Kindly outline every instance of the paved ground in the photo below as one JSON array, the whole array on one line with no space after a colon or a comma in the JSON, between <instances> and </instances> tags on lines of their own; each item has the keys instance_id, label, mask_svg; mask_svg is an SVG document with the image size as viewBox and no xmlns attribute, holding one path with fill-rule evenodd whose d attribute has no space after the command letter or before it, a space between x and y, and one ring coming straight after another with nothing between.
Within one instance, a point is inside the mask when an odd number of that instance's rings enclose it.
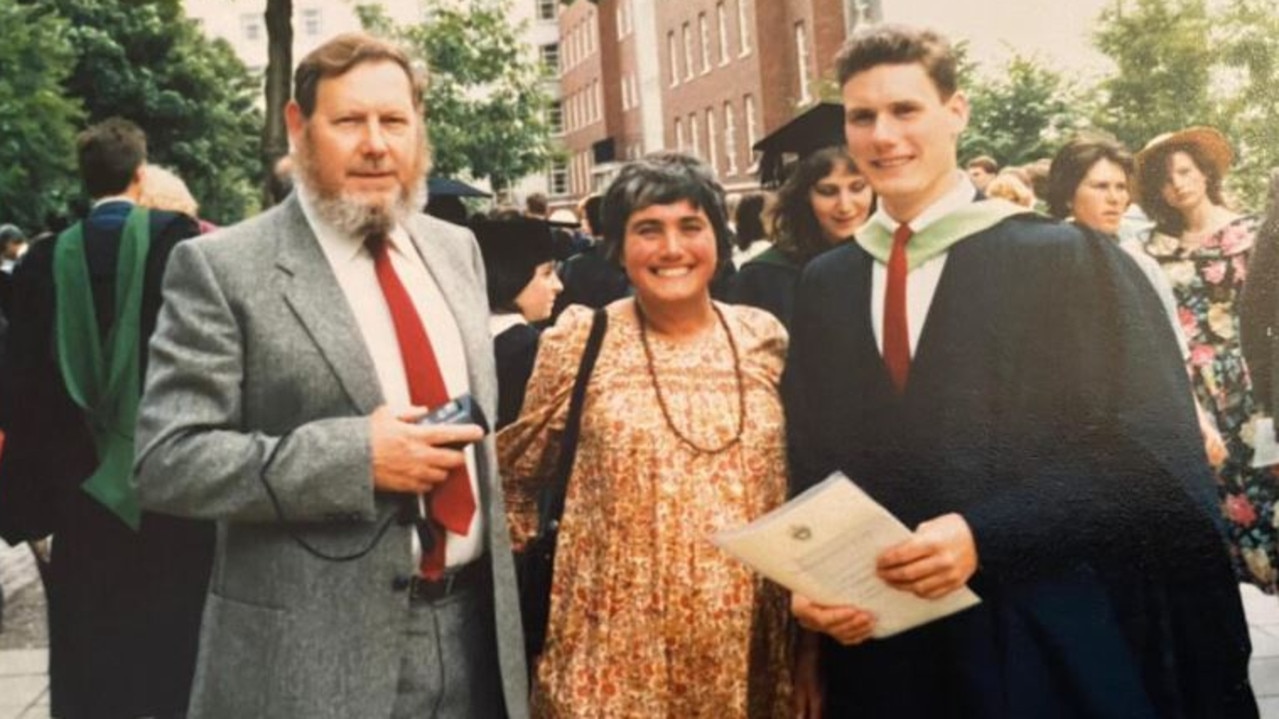
<instances>
[{"instance_id":1,"label":"paved ground","mask_svg":"<svg viewBox=\"0 0 1279 719\"><path fill-rule=\"evenodd\" d=\"M0 719L48 719L47 642L43 592L38 578L33 556L25 546L13 548L0 541L0 585L5 593L3 629L0 633Z\"/></svg>"},{"instance_id":2,"label":"paved ground","mask_svg":"<svg viewBox=\"0 0 1279 719\"><path fill-rule=\"evenodd\" d=\"M4 629L0 634L0 719L49 719L47 670L47 637L44 631L44 596L37 579L34 564L26 548L9 548L0 541L0 583L5 589ZM1250 585L1244 585L1241 590L1253 644L1253 657L1250 672L1264 719L1279 719L1279 599L1267 597Z\"/></svg>"}]
</instances>

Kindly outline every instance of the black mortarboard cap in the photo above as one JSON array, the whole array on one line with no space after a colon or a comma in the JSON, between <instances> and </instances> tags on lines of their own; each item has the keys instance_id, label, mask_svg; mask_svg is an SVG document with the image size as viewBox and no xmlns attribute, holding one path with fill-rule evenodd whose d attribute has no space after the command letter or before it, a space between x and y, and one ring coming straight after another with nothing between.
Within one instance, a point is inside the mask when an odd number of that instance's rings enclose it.
<instances>
[{"instance_id":1,"label":"black mortarboard cap","mask_svg":"<svg viewBox=\"0 0 1279 719\"><path fill-rule=\"evenodd\" d=\"M762 153L759 163L760 184L765 187L777 187L784 179L783 170L789 160L800 160L824 148L844 145L843 125L844 121L844 109L839 103L821 102L805 111L757 142L752 149Z\"/></svg>"}]
</instances>

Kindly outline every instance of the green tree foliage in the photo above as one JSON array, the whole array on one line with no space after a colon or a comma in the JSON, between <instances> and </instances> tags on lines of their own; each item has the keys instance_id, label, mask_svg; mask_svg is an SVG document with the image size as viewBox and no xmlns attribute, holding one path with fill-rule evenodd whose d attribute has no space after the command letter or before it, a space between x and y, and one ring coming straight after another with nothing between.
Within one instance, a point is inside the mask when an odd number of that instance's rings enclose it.
<instances>
[{"instance_id":1,"label":"green tree foliage","mask_svg":"<svg viewBox=\"0 0 1279 719\"><path fill-rule=\"evenodd\" d=\"M1104 99L1096 121L1136 150L1159 134L1194 125L1211 125L1221 130L1236 148L1237 162L1227 183L1246 207L1260 209L1269 168L1279 166L1279 127L1274 120L1279 103L1279 3L1275 0L1233 0L1212 4L1202 0L1115 0L1100 16L1094 36L1095 45L1115 62L1119 72L1101 84Z\"/></svg>"},{"instance_id":2,"label":"green tree foliage","mask_svg":"<svg viewBox=\"0 0 1279 719\"><path fill-rule=\"evenodd\" d=\"M428 21L416 26L395 27L377 6L358 6L361 20L369 31L395 39L424 60L429 70L429 85L426 96L426 112L433 151L434 174L444 176L463 175L488 180L499 191L521 177L544 170L553 156L546 114L549 99L542 86L546 78L540 62L519 39L522 29L510 23L510 0L469 0L435 6Z\"/></svg>"},{"instance_id":3,"label":"green tree foliage","mask_svg":"<svg viewBox=\"0 0 1279 719\"><path fill-rule=\"evenodd\" d=\"M1228 118L1227 133L1238 154L1232 185L1251 210L1262 211L1269 173L1279 166L1279 77L1279 3L1274 0L1233 0L1222 12L1216 33L1229 40L1222 45L1221 63L1226 69L1224 77L1239 83L1223 105L1223 115Z\"/></svg>"},{"instance_id":4,"label":"green tree foliage","mask_svg":"<svg viewBox=\"0 0 1279 719\"><path fill-rule=\"evenodd\" d=\"M1089 93L1068 80L1055 70L1030 57L1015 55L993 75L984 74L965 59L960 66L960 75L970 103L970 122L960 141L959 154L963 160L982 154L992 156L1002 165L1020 165L1051 156L1071 133L1087 125Z\"/></svg>"},{"instance_id":5,"label":"green tree foliage","mask_svg":"<svg viewBox=\"0 0 1279 719\"><path fill-rule=\"evenodd\" d=\"M1208 92L1211 70L1216 58L1209 39L1210 18L1204 0L1115 0L1099 16L1093 38L1095 46L1114 61L1118 71L1103 81L1100 87L1106 100L1099 108L1097 123L1133 149L1139 149L1151 138L1161 133L1195 124L1216 124L1221 119Z\"/></svg>"},{"instance_id":6,"label":"green tree foliage","mask_svg":"<svg viewBox=\"0 0 1279 719\"><path fill-rule=\"evenodd\" d=\"M256 151L261 118L253 103L259 89L226 42L207 40L194 23L184 17L179 0L44 0L31 4L48 17L60 15L71 23L68 36L77 60L64 88L68 94L80 100L91 123L119 114L138 123L148 134L150 161L175 168L201 203L201 215L220 223L235 222L256 208L257 197L254 185L260 166Z\"/></svg>"},{"instance_id":7,"label":"green tree foliage","mask_svg":"<svg viewBox=\"0 0 1279 719\"><path fill-rule=\"evenodd\" d=\"M0 222L14 222L30 234L57 221L58 217L68 212L70 200L79 191L75 176L73 140L81 115L78 103L64 96L61 83L73 69L74 57L68 37L68 24L61 18L43 15L12 0L0 0Z\"/></svg>"}]
</instances>

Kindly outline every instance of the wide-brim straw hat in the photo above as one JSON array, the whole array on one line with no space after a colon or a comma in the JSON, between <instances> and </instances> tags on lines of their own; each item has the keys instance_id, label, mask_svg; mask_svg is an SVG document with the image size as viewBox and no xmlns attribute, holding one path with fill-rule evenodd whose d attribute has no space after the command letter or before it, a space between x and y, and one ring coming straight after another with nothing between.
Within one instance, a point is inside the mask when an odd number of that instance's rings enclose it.
<instances>
[{"instance_id":1,"label":"wide-brim straw hat","mask_svg":"<svg viewBox=\"0 0 1279 719\"><path fill-rule=\"evenodd\" d=\"M1234 158L1234 153L1228 141L1222 133L1214 128L1205 126L1196 126L1174 132L1164 133L1150 140L1135 156L1135 180L1138 185L1136 195L1144 210L1153 198L1150 193L1158 193L1161 188L1157 187L1147 188L1141 180L1145 174L1145 164L1157 156L1164 157L1162 150L1170 147L1195 146L1203 157L1210 163L1218 176L1224 178Z\"/></svg>"}]
</instances>

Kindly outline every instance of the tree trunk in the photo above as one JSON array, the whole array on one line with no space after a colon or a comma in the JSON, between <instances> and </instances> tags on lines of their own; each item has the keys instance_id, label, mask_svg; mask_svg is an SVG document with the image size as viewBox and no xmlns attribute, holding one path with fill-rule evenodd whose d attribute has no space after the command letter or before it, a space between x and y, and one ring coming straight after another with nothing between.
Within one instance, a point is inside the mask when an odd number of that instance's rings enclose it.
<instances>
[{"instance_id":1,"label":"tree trunk","mask_svg":"<svg viewBox=\"0 0 1279 719\"><path fill-rule=\"evenodd\" d=\"M291 23L293 0L268 0L264 16L268 38L268 61L265 80L266 109L261 146L261 154L264 171L264 207L268 207L278 201L283 188L274 173L274 166L278 159L288 153L288 139L284 119L284 108L291 96L291 81L293 32Z\"/></svg>"}]
</instances>

